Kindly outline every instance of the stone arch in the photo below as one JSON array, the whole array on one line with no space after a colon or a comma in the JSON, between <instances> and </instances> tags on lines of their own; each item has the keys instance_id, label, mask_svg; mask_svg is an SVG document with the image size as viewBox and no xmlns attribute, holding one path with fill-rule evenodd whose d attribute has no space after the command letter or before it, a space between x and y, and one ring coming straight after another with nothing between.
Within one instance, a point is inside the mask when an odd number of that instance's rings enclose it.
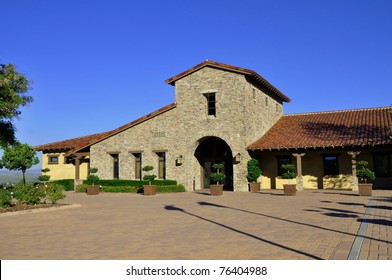
<instances>
[{"instance_id":1,"label":"stone arch","mask_svg":"<svg viewBox=\"0 0 392 280\"><path fill-rule=\"evenodd\" d=\"M213 171L212 165L215 163L219 163L223 162L225 167L223 171L226 176L224 184L224 190L233 191L234 188L233 183L233 156L232 151L229 145L225 141L218 137L212 136L207 136L209 137L204 137L199 140L199 144L195 150L194 154L200 166L200 176L201 184L202 188L209 188L210 181L209 178L210 173Z\"/></svg>"}]
</instances>

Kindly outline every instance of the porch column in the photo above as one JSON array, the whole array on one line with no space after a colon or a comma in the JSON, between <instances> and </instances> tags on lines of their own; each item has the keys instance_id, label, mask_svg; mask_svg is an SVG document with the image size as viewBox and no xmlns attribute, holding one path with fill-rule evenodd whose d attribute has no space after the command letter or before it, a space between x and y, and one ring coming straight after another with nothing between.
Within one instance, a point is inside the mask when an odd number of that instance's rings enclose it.
<instances>
[{"instance_id":1,"label":"porch column","mask_svg":"<svg viewBox=\"0 0 392 280\"><path fill-rule=\"evenodd\" d=\"M80 178L80 158L81 160L80 156L76 156L75 161L75 180L79 180Z\"/></svg>"},{"instance_id":2,"label":"porch column","mask_svg":"<svg viewBox=\"0 0 392 280\"><path fill-rule=\"evenodd\" d=\"M351 161L352 165L352 190L354 191L358 191L358 179L356 171L357 171L356 166L357 161L356 157L359 153L360 155L360 151L347 151L348 155L351 155L352 159Z\"/></svg>"},{"instance_id":3,"label":"porch column","mask_svg":"<svg viewBox=\"0 0 392 280\"><path fill-rule=\"evenodd\" d=\"M303 184L302 167L302 161L301 157L302 157L306 154L304 153L294 153L293 156L296 157L297 172L296 183L296 187L298 191L302 191L303 189Z\"/></svg>"}]
</instances>

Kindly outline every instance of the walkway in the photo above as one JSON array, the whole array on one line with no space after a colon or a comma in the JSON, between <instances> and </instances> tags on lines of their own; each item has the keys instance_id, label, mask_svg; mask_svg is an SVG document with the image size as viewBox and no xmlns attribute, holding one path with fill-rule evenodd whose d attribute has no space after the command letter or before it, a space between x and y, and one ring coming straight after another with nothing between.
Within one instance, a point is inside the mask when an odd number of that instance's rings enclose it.
<instances>
[{"instance_id":1,"label":"walkway","mask_svg":"<svg viewBox=\"0 0 392 280\"><path fill-rule=\"evenodd\" d=\"M264 259L268 260L325 259L343 260L348 259L392 259L392 191L373 191L374 197L360 197L356 193L347 191L336 191L310 190L299 192L293 197L283 196L282 191L276 190L264 190L259 193L241 193L225 192L223 196L215 197L202 193L159 194L155 196L146 196L135 194L102 193L96 196L69 192L64 202L75 206L63 209L24 213L9 215L0 214L0 259L78 259L188 259L192 260L223 259Z\"/></svg>"}]
</instances>

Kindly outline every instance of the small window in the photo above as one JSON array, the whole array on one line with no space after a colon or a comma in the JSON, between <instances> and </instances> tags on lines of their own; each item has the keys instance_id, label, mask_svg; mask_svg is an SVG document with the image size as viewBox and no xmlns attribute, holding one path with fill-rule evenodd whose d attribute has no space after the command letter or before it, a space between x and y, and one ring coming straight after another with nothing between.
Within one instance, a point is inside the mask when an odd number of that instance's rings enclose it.
<instances>
[{"instance_id":1,"label":"small window","mask_svg":"<svg viewBox=\"0 0 392 280\"><path fill-rule=\"evenodd\" d=\"M288 156L279 156L277 157L278 171L278 176L282 176L284 172L284 171L281 166L284 164L292 164L292 156L290 155L286 155Z\"/></svg>"},{"instance_id":2,"label":"small window","mask_svg":"<svg viewBox=\"0 0 392 280\"><path fill-rule=\"evenodd\" d=\"M111 155L113 159L113 179L119 179L119 154L111 154Z\"/></svg>"},{"instance_id":3,"label":"small window","mask_svg":"<svg viewBox=\"0 0 392 280\"><path fill-rule=\"evenodd\" d=\"M159 152L158 154L157 152L158 158L158 179L166 179L166 156L165 152Z\"/></svg>"},{"instance_id":4,"label":"small window","mask_svg":"<svg viewBox=\"0 0 392 280\"><path fill-rule=\"evenodd\" d=\"M255 102L256 98L256 90L257 89L253 88L253 99Z\"/></svg>"},{"instance_id":5,"label":"small window","mask_svg":"<svg viewBox=\"0 0 392 280\"><path fill-rule=\"evenodd\" d=\"M268 97L266 95L265 100L265 105L267 108L268 104Z\"/></svg>"},{"instance_id":6,"label":"small window","mask_svg":"<svg viewBox=\"0 0 392 280\"><path fill-rule=\"evenodd\" d=\"M207 113L209 116L213 116L216 117L216 97L215 93L206 93L205 96L207 100Z\"/></svg>"},{"instance_id":7,"label":"small window","mask_svg":"<svg viewBox=\"0 0 392 280\"><path fill-rule=\"evenodd\" d=\"M323 156L324 170L324 176L332 176L339 175L339 169L338 160L338 156L336 155L325 155Z\"/></svg>"},{"instance_id":8,"label":"small window","mask_svg":"<svg viewBox=\"0 0 392 280\"><path fill-rule=\"evenodd\" d=\"M48 157L48 164L58 164L59 162L59 156L57 155L51 155L49 156Z\"/></svg>"},{"instance_id":9,"label":"small window","mask_svg":"<svg viewBox=\"0 0 392 280\"><path fill-rule=\"evenodd\" d=\"M137 179L141 180L142 178L142 154L140 153L134 153L135 161L135 179Z\"/></svg>"}]
</instances>

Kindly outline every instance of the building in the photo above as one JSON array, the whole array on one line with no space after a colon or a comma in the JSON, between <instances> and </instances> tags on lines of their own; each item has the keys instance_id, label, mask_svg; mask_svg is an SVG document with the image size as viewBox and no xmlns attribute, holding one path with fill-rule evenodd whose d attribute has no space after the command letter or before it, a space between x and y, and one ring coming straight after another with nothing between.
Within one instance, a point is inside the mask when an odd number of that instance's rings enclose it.
<instances>
[{"instance_id":1,"label":"building","mask_svg":"<svg viewBox=\"0 0 392 280\"><path fill-rule=\"evenodd\" d=\"M248 160L252 157L258 158L263 174L259 179L262 183L262 188L282 188L281 171L280 164L291 162L295 164L298 172L297 183L300 188L351 188L356 186L355 167L356 160L367 160L376 173L375 186L392 188L392 124L391 107L287 115L283 115L283 104L291 100L255 71L207 60L167 80L166 83L175 87L175 102L145 116L111 131L63 141L37 146L36 150L43 152L43 168L50 167L52 179L74 178L78 180L86 179L88 167L97 167L99 177L107 179L131 179L138 180L142 178L142 166L153 165L159 179L175 179L190 191L208 188L213 163L221 162L225 164L225 190L248 191L248 184L246 178Z\"/></svg>"}]
</instances>

